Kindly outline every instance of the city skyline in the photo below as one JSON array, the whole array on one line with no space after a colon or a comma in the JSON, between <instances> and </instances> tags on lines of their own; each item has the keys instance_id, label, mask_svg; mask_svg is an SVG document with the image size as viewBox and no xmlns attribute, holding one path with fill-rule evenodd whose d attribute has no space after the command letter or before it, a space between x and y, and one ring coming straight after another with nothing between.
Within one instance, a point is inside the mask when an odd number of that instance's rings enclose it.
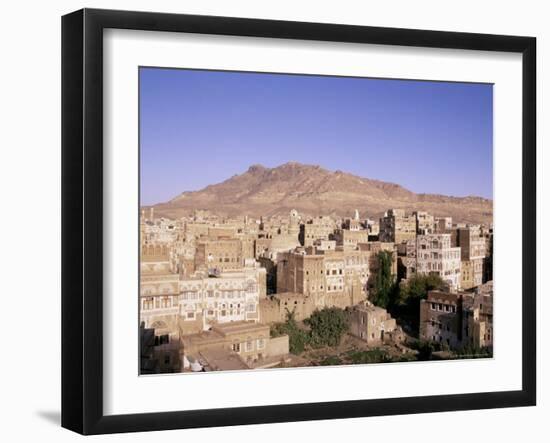
<instances>
[{"instance_id":1,"label":"city skyline","mask_svg":"<svg viewBox=\"0 0 550 443\"><path fill-rule=\"evenodd\" d=\"M140 68L140 103L141 205L147 205L167 201L182 192L198 190L244 172L253 164L275 167L290 161L318 165L331 171L340 170L359 176L398 184L413 192L461 196L474 195L492 199L492 85L457 83L228 72ZM206 168L186 167L198 163L207 164Z\"/></svg>"}]
</instances>

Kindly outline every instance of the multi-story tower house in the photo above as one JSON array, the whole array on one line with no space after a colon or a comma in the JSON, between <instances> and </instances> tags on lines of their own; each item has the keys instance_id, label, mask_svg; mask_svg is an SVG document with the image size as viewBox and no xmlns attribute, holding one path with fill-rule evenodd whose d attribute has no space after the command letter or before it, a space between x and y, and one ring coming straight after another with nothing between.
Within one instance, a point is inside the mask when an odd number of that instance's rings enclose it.
<instances>
[{"instance_id":1,"label":"multi-story tower house","mask_svg":"<svg viewBox=\"0 0 550 443\"><path fill-rule=\"evenodd\" d=\"M427 275L438 275L448 284L451 291L458 291L461 281L461 251L460 247L451 247L451 234L429 234L416 236L416 240L412 240L407 243L407 265L412 268L407 272L408 276L415 273Z\"/></svg>"},{"instance_id":2,"label":"multi-story tower house","mask_svg":"<svg viewBox=\"0 0 550 443\"><path fill-rule=\"evenodd\" d=\"M389 209L380 220L379 235L380 242L392 242L397 244L402 243L415 238L416 234L416 218L411 215L407 215L403 209Z\"/></svg>"},{"instance_id":3,"label":"multi-story tower house","mask_svg":"<svg viewBox=\"0 0 550 443\"><path fill-rule=\"evenodd\" d=\"M335 306L343 308L354 305L366 298L366 287L369 275L369 261L370 253L366 251L345 251L341 250L335 251L328 250L320 251L313 248L307 248L279 254L277 268L277 291L299 293L312 298L316 308Z\"/></svg>"},{"instance_id":4,"label":"multi-story tower house","mask_svg":"<svg viewBox=\"0 0 550 443\"><path fill-rule=\"evenodd\" d=\"M320 216L308 220L300 226L300 243L305 247L311 246L318 240L328 240L336 228L335 222L329 217Z\"/></svg>"},{"instance_id":5,"label":"multi-story tower house","mask_svg":"<svg viewBox=\"0 0 550 443\"><path fill-rule=\"evenodd\" d=\"M448 233L453 227L452 217L435 217L435 232L438 233Z\"/></svg>"},{"instance_id":6,"label":"multi-story tower house","mask_svg":"<svg viewBox=\"0 0 550 443\"><path fill-rule=\"evenodd\" d=\"M179 295L179 277L172 264L168 246L160 245L141 245L140 274L140 322L144 322L144 328L155 328L155 334L160 335L168 334L173 338L177 338L178 334L179 309L178 305Z\"/></svg>"},{"instance_id":7,"label":"multi-story tower house","mask_svg":"<svg viewBox=\"0 0 550 443\"><path fill-rule=\"evenodd\" d=\"M460 348L466 346L477 348L492 347L493 343L493 296L492 281L477 288L475 292L466 292L450 293L439 291L429 291L426 300L422 300L420 306L420 328L419 335L421 339L447 345L452 348Z\"/></svg>"},{"instance_id":8,"label":"multi-story tower house","mask_svg":"<svg viewBox=\"0 0 550 443\"><path fill-rule=\"evenodd\" d=\"M243 258L242 243L240 239L222 238L224 239L211 240L205 239L196 241L195 269L205 269L212 273L233 269L240 269L243 265Z\"/></svg>"},{"instance_id":9,"label":"multi-story tower house","mask_svg":"<svg viewBox=\"0 0 550 443\"><path fill-rule=\"evenodd\" d=\"M434 216L424 211L417 211L412 213L416 220L416 228L417 234L423 235L424 234L431 234L435 232L435 221Z\"/></svg>"},{"instance_id":10,"label":"multi-story tower house","mask_svg":"<svg viewBox=\"0 0 550 443\"><path fill-rule=\"evenodd\" d=\"M266 270L253 260L246 260L245 265L239 269L224 271L214 277L205 273L197 273L193 276L180 279L179 284L180 295L179 303L181 320L180 327L184 334L195 333L209 329L212 325L237 321L260 321L259 300L266 297Z\"/></svg>"},{"instance_id":11,"label":"multi-story tower house","mask_svg":"<svg viewBox=\"0 0 550 443\"><path fill-rule=\"evenodd\" d=\"M456 237L456 241L461 250L461 258L463 266L468 272L471 278L464 281L463 289L469 289L483 284L483 266L486 255L486 239L480 236L480 229L476 226L471 227L457 228Z\"/></svg>"}]
</instances>

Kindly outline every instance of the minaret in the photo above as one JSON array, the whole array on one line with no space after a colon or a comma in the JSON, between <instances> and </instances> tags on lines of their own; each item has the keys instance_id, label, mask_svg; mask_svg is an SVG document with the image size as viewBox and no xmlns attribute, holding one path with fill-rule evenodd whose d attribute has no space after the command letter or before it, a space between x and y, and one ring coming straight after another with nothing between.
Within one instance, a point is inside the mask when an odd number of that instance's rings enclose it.
<instances>
[{"instance_id":1,"label":"minaret","mask_svg":"<svg viewBox=\"0 0 550 443\"><path fill-rule=\"evenodd\" d=\"M354 221L355 220L357 220L358 222L359 218L359 213L358 209L355 209Z\"/></svg>"},{"instance_id":2,"label":"minaret","mask_svg":"<svg viewBox=\"0 0 550 443\"><path fill-rule=\"evenodd\" d=\"M298 212L294 209L290 212L289 221L289 230L288 230L290 235L296 235L296 237L299 233L300 228L299 223L299 217Z\"/></svg>"},{"instance_id":3,"label":"minaret","mask_svg":"<svg viewBox=\"0 0 550 443\"><path fill-rule=\"evenodd\" d=\"M151 207L150 210L150 217L149 217L151 222L155 221L154 220L154 207Z\"/></svg>"}]
</instances>

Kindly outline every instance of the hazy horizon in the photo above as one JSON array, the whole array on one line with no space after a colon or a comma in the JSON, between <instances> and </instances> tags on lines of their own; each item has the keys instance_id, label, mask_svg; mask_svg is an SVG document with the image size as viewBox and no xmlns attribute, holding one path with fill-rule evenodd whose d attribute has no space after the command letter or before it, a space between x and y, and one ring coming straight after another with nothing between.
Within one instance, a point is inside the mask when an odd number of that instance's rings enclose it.
<instances>
[{"instance_id":1,"label":"hazy horizon","mask_svg":"<svg viewBox=\"0 0 550 443\"><path fill-rule=\"evenodd\" d=\"M492 199L492 85L422 81L228 72L151 68L140 68L140 205L145 206L165 202L184 192L199 190L245 172L255 163L271 168L290 162L319 166L330 171L338 170L361 177L397 184L415 193L438 194L457 197L474 196Z\"/></svg>"}]
</instances>

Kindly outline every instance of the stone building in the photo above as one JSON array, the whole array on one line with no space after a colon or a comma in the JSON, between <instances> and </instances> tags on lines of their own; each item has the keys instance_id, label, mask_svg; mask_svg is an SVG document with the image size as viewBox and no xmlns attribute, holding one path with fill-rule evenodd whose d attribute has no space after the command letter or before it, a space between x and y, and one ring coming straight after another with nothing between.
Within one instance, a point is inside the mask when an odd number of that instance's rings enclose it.
<instances>
[{"instance_id":1,"label":"stone building","mask_svg":"<svg viewBox=\"0 0 550 443\"><path fill-rule=\"evenodd\" d=\"M426 300L422 300L420 306L420 338L449 346L452 349L458 349L468 345L477 348L492 347L493 341L493 300L492 281L471 292L465 292L451 293L439 291L429 291Z\"/></svg>"},{"instance_id":2,"label":"stone building","mask_svg":"<svg viewBox=\"0 0 550 443\"><path fill-rule=\"evenodd\" d=\"M172 265L168 245L141 245L140 274L140 321L144 323L144 328L154 328L157 334L168 334L174 337L178 336L179 310L179 276Z\"/></svg>"},{"instance_id":3,"label":"stone building","mask_svg":"<svg viewBox=\"0 0 550 443\"><path fill-rule=\"evenodd\" d=\"M467 290L472 288L476 286L474 282L474 261L466 260L468 261L461 261L461 279L460 288L463 290Z\"/></svg>"},{"instance_id":4,"label":"stone building","mask_svg":"<svg viewBox=\"0 0 550 443\"><path fill-rule=\"evenodd\" d=\"M389 209L380 220L379 233L379 240L383 242L392 242L398 244L415 238L416 234L416 218L411 215L407 215L403 209Z\"/></svg>"},{"instance_id":5,"label":"stone building","mask_svg":"<svg viewBox=\"0 0 550 443\"><path fill-rule=\"evenodd\" d=\"M333 238L338 246L342 246L344 250L354 250L358 248L358 244L363 243L368 243L369 239L369 231L361 228L362 229L339 229L334 232Z\"/></svg>"},{"instance_id":6,"label":"stone building","mask_svg":"<svg viewBox=\"0 0 550 443\"><path fill-rule=\"evenodd\" d=\"M407 276L416 274L427 275L438 275L447 283L452 291L457 291L461 283L461 251L460 247L451 247L451 234L429 234L427 235L418 235L415 240L410 240L407 244L407 260L402 262L407 268Z\"/></svg>"},{"instance_id":7,"label":"stone building","mask_svg":"<svg viewBox=\"0 0 550 443\"><path fill-rule=\"evenodd\" d=\"M313 297L297 293L287 292L282 293L277 293L260 300L260 318L262 323L274 323L285 322L290 313L296 321L301 321L310 317L316 307Z\"/></svg>"},{"instance_id":8,"label":"stone building","mask_svg":"<svg viewBox=\"0 0 550 443\"><path fill-rule=\"evenodd\" d=\"M399 342L404 339L404 335L401 330L397 325L396 322L386 310L380 307L374 305L369 302L363 302L346 310L349 316L350 327L349 333L354 336L366 341L369 346L377 346L391 341L395 342Z\"/></svg>"},{"instance_id":9,"label":"stone building","mask_svg":"<svg viewBox=\"0 0 550 443\"><path fill-rule=\"evenodd\" d=\"M360 219L359 215L359 211L356 209L354 213L354 217L352 218L345 219L342 228L351 231L359 231L364 229L363 223Z\"/></svg>"},{"instance_id":10,"label":"stone building","mask_svg":"<svg viewBox=\"0 0 550 443\"><path fill-rule=\"evenodd\" d=\"M224 239L208 240L206 239L198 240L196 244L195 265L195 269L205 269L212 273L228 270L241 268L243 265L243 246L241 240L228 238L222 238Z\"/></svg>"},{"instance_id":11,"label":"stone building","mask_svg":"<svg viewBox=\"0 0 550 443\"><path fill-rule=\"evenodd\" d=\"M140 238L141 244L162 244L169 245L184 235L184 230L182 225L176 221L163 218L155 219L144 219L143 212L142 210L142 216L140 219Z\"/></svg>"},{"instance_id":12,"label":"stone building","mask_svg":"<svg viewBox=\"0 0 550 443\"><path fill-rule=\"evenodd\" d=\"M464 295L463 308L464 312L463 319L463 343L476 348L493 347L493 282L491 281L477 287L475 291Z\"/></svg>"},{"instance_id":13,"label":"stone building","mask_svg":"<svg viewBox=\"0 0 550 443\"><path fill-rule=\"evenodd\" d=\"M188 238L195 238L208 237L209 229L209 223L204 222L185 221L184 232Z\"/></svg>"},{"instance_id":14,"label":"stone building","mask_svg":"<svg viewBox=\"0 0 550 443\"><path fill-rule=\"evenodd\" d=\"M155 328L145 328L144 322L141 322L139 332L140 356L140 375L148 374L169 373L181 372L181 360L180 355L181 345L179 337L175 338L167 334L157 335Z\"/></svg>"},{"instance_id":15,"label":"stone building","mask_svg":"<svg viewBox=\"0 0 550 443\"><path fill-rule=\"evenodd\" d=\"M311 296L315 301L317 307L322 308L320 300L322 300L326 289L324 255L320 254L307 253L305 249L279 253L277 257L277 293L289 292L302 294L306 296ZM311 251L312 247L307 249Z\"/></svg>"},{"instance_id":16,"label":"stone building","mask_svg":"<svg viewBox=\"0 0 550 443\"><path fill-rule=\"evenodd\" d=\"M431 234L435 232L435 221L434 216L424 211L416 211L412 213L416 220L416 230L417 234Z\"/></svg>"},{"instance_id":17,"label":"stone building","mask_svg":"<svg viewBox=\"0 0 550 443\"><path fill-rule=\"evenodd\" d=\"M478 226L472 226L474 227L456 228L456 244L461 248L461 258L463 266L471 273L471 283L469 280L465 281L465 286L462 286L462 289L468 289L483 284L483 266L486 255L486 239L480 236L480 230Z\"/></svg>"},{"instance_id":18,"label":"stone building","mask_svg":"<svg viewBox=\"0 0 550 443\"><path fill-rule=\"evenodd\" d=\"M182 278L179 282L180 297L179 302L181 320L180 329L184 335L209 329L213 325L236 321L247 321L260 322L259 301L266 296L266 270L253 260L248 260L243 268L236 270L227 270L215 276L197 273L194 277Z\"/></svg>"},{"instance_id":19,"label":"stone building","mask_svg":"<svg viewBox=\"0 0 550 443\"><path fill-rule=\"evenodd\" d=\"M271 245L272 241L271 238L259 238L254 241L254 253L256 259L263 258L270 258L271 254Z\"/></svg>"},{"instance_id":20,"label":"stone building","mask_svg":"<svg viewBox=\"0 0 550 443\"><path fill-rule=\"evenodd\" d=\"M342 308L353 305L366 298L366 286L369 275L369 260L370 254L366 251L319 251L312 247L279 254L277 262L277 291L299 293L313 298L316 307L320 308L334 306Z\"/></svg>"},{"instance_id":21,"label":"stone building","mask_svg":"<svg viewBox=\"0 0 550 443\"><path fill-rule=\"evenodd\" d=\"M297 211L291 210L289 214L288 220L283 224L274 223L270 228L262 222L260 231L254 247L256 257L262 257L269 258L275 261L277 253L291 250L297 247L301 246L299 238L300 232L300 217Z\"/></svg>"},{"instance_id":22,"label":"stone building","mask_svg":"<svg viewBox=\"0 0 550 443\"><path fill-rule=\"evenodd\" d=\"M439 291L429 291L426 300L422 300L420 304L420 314L419 335L421 339L430 341L449 346L451 348L459 348L462 344L462 294Z\"/></svg>"},{"instance_id":23,"label":"stone building","mask_svg":"<svg viewBox=\"0 0 550 443\"><path fill-rule=\"evenodd\" d=\"M367 293L374 289L376 281L376 277L379 271L380 267L379 253L384 251L390 254L391 258L391 273L393 276L397 276L398 266L397 268L398 259L394 244L385 242L374 241L366 244L358 244L359 250L368 252L368 258L369 268L367 284Z\"/></svg>"},{"instance_id":24,"label":"stone building","mask_svg":"<svg viewBox=\"0 0 550 443\"><path fill-rule=\"evenodd\" d=\"M435 217L435 233L448 233L453 227L452 217Z\"/></svg>"},{"instance_id":25,"label":"stone building","mask_svg":"<svg viewBox=\"0 0 550 443\"><path fill-rule=\"evenodd\" d=\"M250 369L271 367L279 365L289 354L289 343L287 335L276 337L270 337L270 327L264 324L247 322L242 321L217 325L210 330L182 337L183 353L188 360L198 361L208 371Z\"/></svg>"},{"instance_id":26,"label":"stone building","mask_svg":"<svg viewBox=\"0 0 550 443\"><path fill-rule=\"evenodd\" d=\"M318 240L328 240L336 228L335 222L329 217L320 216L308 220L304 223L300 225L300 232L299 239L301 244L305 247L311 246Z\"/></svg>"},{"instance_id":27,"label":"stone building","mask_svg":"<svg viewBox=\"0 0 550 443\"><path fill-rule=\"evenodd\" d=\"M374 240L372 241L378 240L379 233L380 229L380 226L379 221L375 220L367 219L365 221L365 226L369 233L369 236Z\"/></svg>"}]
</instances>

